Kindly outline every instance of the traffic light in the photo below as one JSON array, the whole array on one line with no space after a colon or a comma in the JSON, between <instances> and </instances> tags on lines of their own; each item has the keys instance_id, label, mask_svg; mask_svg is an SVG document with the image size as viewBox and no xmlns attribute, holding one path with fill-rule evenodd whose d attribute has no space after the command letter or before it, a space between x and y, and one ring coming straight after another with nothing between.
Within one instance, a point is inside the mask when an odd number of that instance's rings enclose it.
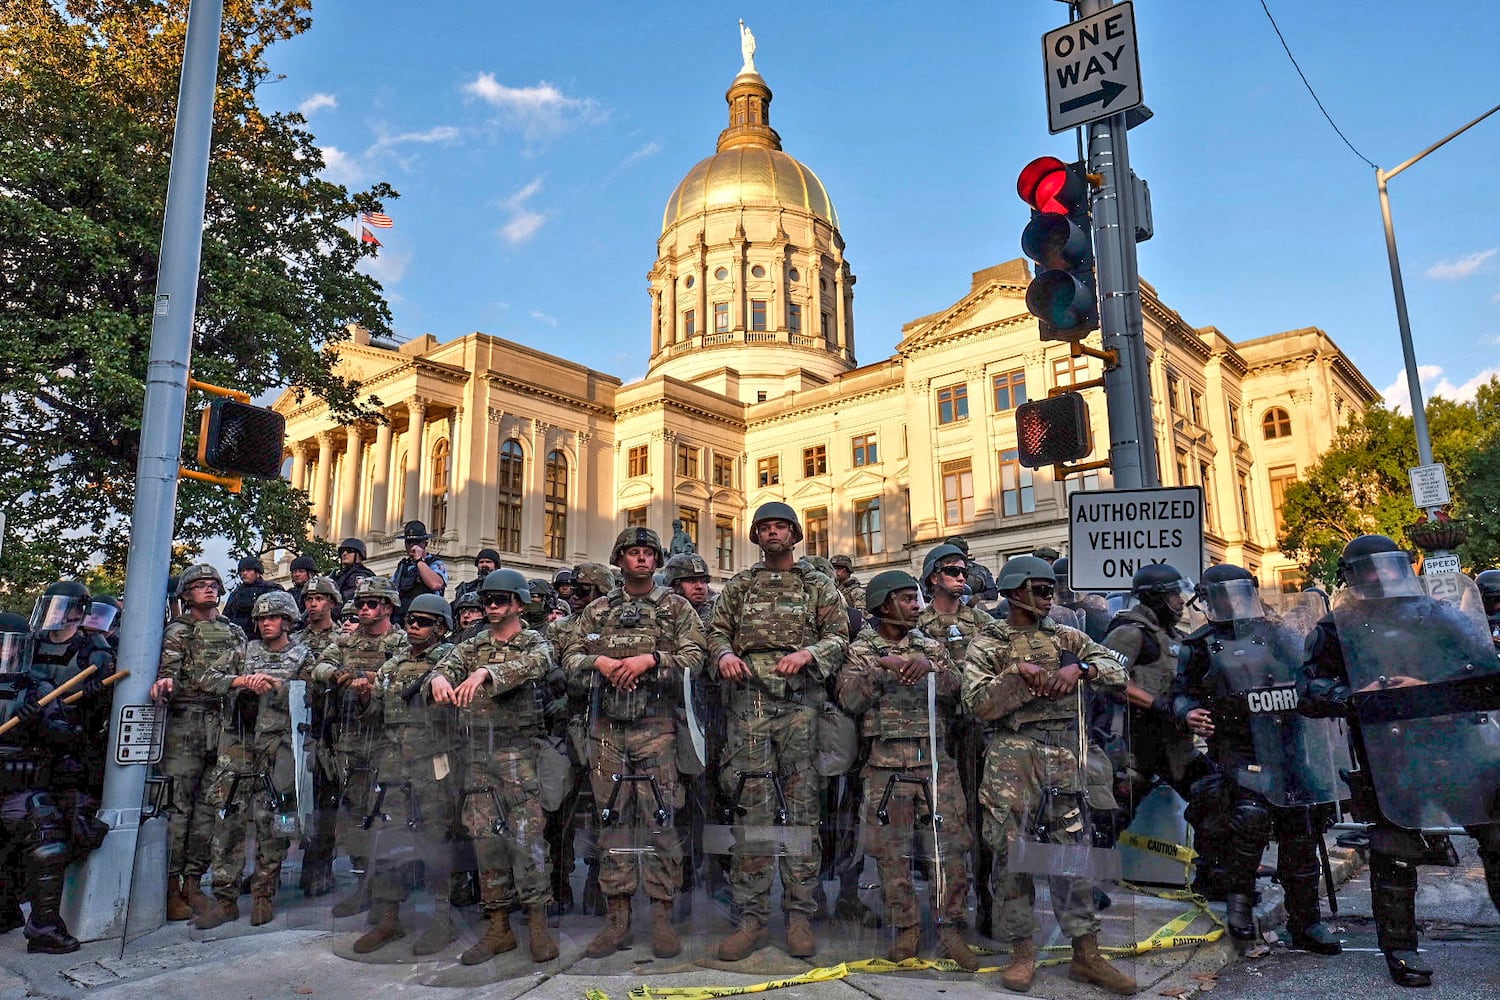
<instances>
[{"instance_id":1,"label":"traffic light","mask_svg":"<svg viewBox=\"0 0 1500 1000\"><path fill-rule=\"evenodd\" d=\"M1076 461L1091 453L1093 445L1087 406L1081 393L1069 391L1025 403L1015 409L1019 460L1021 465L1034 469Z\"/></svg>"},{"instance_id":2,"label":"traffic light","mask_svg":"<svg viewBox=\"0 0 1500 1000\"><path fill-rule=\"evenodd\" d=\"M1037 274L1026 291L1027 309L1038 319L1043 340L1078 341L1098 326L1099 319L1090 213L1090 181L1082 163L1067 164L1048 155L1029 162L1017 178L1017 193L1032 209L1032 217L1021 237L1022 250L1037 264Z\"/></svg>"},{"instance_id":3,"label":"traffic light","mask_svg":"<svg viewBox=\"0 0 1500 1000\"><path fill-rule=\"evenodd\" d=\"M232 399L214 399L203 412L198 447L198 460L201 465L223 472L259 478L276 478L280 476L283 459L286 420L282 414Z\"/></svg>"}]
</instances>

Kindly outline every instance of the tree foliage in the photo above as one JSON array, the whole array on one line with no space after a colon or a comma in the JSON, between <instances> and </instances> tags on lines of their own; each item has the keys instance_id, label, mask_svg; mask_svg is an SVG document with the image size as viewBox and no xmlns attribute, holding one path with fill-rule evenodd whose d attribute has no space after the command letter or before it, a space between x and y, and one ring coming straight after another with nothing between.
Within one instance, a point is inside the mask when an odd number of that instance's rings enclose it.
<instances>
[{"instance_id":1,"label":"tree foliage","mask_svg":"<svg viewBox=\"0 0 1500 1000\"><path fill-rule=\"evenodd\" d=\"M95 563L122 568L128 545L142 404L188 0L0 0L0 344L0 504L9 519L0 580L13 594ZM194 377L258 395L286 385L324 399L340 420L368 417L379 404L334 371L329 346L347 338L348 323L388 334L389 313L376 280L355 270L360 257L374 251L351 237L346 222L359 210L377 210L396 193L383 183L354 194L319 177L324 162L302 115L263 110L256 95L268 78L265 48L308 29L310 0L226 0L192 359ZM310 523L307 497L282 482L249 482L239 497L212 485L182 481L174 530L181 559L195 553L202 538L226 534L238 550L260 552L281 544L304 549ZM191 400L185 454L195 449L197 400Z\"/></svg>"},{"instance_id":2,"label":"tree foliage","mask_svg":"<svg viewBox=\"0 0 1500 1000\"><path fill-rule=\"evenodd\" d=\"M1366 533L1386 534L1407 546L1406 529L1422 517L1412 500L1407 469L1419 464L1412 418L1376 405L1353 419L1337 435L1333 446L1286 491L1283 510L1285 526L1278 539L1281 549L1299 562L1312 578L1332 584L1340 551L1349 540ZM1500 416L1500 381L1497 377L1481 388L1475 401L1461 404L1437 396L1428 401L1426 411L1434 461L1447 464L1454 500L1447 511L1470 526L1470 538L1458 549L1465 567L1488 567L1500 560Z\"/></svg>"}]
</instances>

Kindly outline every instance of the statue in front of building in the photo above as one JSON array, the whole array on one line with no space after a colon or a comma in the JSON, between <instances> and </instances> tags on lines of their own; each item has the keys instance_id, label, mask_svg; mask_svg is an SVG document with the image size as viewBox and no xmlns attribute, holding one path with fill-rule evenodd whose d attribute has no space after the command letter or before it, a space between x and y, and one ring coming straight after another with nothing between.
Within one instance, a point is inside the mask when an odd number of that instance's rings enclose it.
<instances>
[{"instance_id":1,"label":"statue in front of building","mask_svg":"<svg viewBox=\"0 0 1500 1000\"><path fill-rule=\"evenodd\" d=\"M683 523L680 519L674 519L672 523L673 532L669 550L669 555L686 554L696 554L696 546L684 528Z\"/></svg>"}]
</instances>

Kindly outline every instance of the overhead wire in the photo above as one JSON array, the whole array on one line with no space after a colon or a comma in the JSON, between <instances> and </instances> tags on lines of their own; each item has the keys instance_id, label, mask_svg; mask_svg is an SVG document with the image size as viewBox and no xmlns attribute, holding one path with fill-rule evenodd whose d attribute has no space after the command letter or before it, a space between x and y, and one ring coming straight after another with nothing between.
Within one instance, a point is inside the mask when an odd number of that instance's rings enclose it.
<instances>
[{"instance_id":1,"label":"overhead wire","mask_svg":"<svg viewBox=\"0 0 1500 1000\"><path fill-rule=\"evenodd\" d=\"M1377 165L1358 150L1341 130L1319 98L1306 76L1301 69L1287 42L1269 9L1266 0L1260 0L1261 5L1288 57L1310 95L1325 118L1338 136L1355 155L1372 169L1379 169Z\"/></svg>"}]
</instances>

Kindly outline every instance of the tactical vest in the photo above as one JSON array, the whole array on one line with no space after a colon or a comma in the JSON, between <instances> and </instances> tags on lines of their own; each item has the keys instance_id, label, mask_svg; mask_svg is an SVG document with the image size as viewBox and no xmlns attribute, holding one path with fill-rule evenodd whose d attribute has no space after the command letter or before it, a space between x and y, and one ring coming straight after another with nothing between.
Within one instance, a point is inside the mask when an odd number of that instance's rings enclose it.
<instances>
[{"instance_id":1,"label":"tactical vest","mask_svg":"<svg viewBox=\"0 0 1500 1000\"><path fill-rule=\"evenodd\" d=\"M281 650L274 652L268 649L258 640L252 640L245 649L243 675L259 673L271 676L281 682L279 689L272 689L258 696L243 688L232 688L228 694L231 710L224 715L223 724L225 731L239 733L242 737L250 735L286 734L290 732L291 720L288 703L289 682L299 678L312 659L308 648L294 640Z\"/></svg>"},{"instance_id":2,"label":"tactical vest","mask_svg":"<svg viewBox=\"0 0 1500 1000\"><path fill-rule=\"evenodd\" d=\"M599 630L584 636L585 648L592 657L602 655L623 660L633 655L656 653L662 634L671 632L673 624L664 599L668 592L659 587L643 598L633 598L618 589L609 593L607 608L595 627ZM670 715L681 698L676 696L679 688L671 684L660 667L652 667L639 677L633 690L625 691L617 688L597 674L593 681L598 690L599 709L604 718L628 723L647 716Z\"/></svg>"},{"instance_id":3,"label":"tactical vest","mask_svg":"<svg viewBox=\"0 0 1500 1000\"><path fill-rule=\"evenodd\" d=\"M469 727L471 743L477 751L484 752L487 746L496 744L509 745L543 734L545 726L545 693L540 680L531 680L505 692L490 696L491 687L481 688L481 696L462 711L461 720ZM495 645L486 632L483 637L488 656L479 666L504 662L518 654L528 653L533 646L501 645ZM512 638L511 642L527 634L523 631Z\"/></svg>"},{"instance_id":4,"label":"tactical vest","mask_svg":"<svg viewBox=\"0 0 1500 1000\"><path fill-rule=\"evenodd\" d=\"M950 660L961 665L967 655L968 647L984 623L964 617L961 610L959 614L951 616L939 613L929 605L917 618L918 629L927 637L943 644Z\"/></svg>"},{"instance_id":5,"label":"tactical vest","mask_svg":"<svg viewBox=\"0 0 1500 1000\"><path fill-rule=\"evenodd\" d=\"M445 718L450 710L445 706L432 706L421 692L419 683L427 679L438 662L453 648L451 643L437 643L418 657L410 653L387 660L379 669L374 680L374 687L379 691L383 707L383 721L388 728L421 725L432 721L435 707L438 715Z\"/></svg>"},{"instance_id":6,"label":"tactical vest","mask_svg":"<svg viewBox=\"0 0 1500 1000\"><path fill-rule=\"evenodd\" d=\"M440 594L443 588L431 588L424 583L415 562L404 558L398 566L392 582L400 597L400 609L403 614L416 596L429 593ZM430 565L438 559L435 555L425 555L422 561Z\"/></svg>"},{"instance_id":7,"label":"tactical vest","mask_svg":"<svg viewBox=\"0 0 1500 1000\"><path fill-rule=\"evenodd\" d=\"M384 662L407 647L406 634L398 628L393 628L382 636L372 637L359 630L338 636L331 644L341 648L343 669L360 672L372 678ZM368 709L361 711L357 696L352 689L345 687L331 691L336 700L338 721L345 727L354 726L366 730L379 725L379 706L372 702Z\"/></svg>"},{"instance_id":8,"label":"tactical vest","mask_svg":"<svg viewBox=\"0 0 1500 1000\"><path fill-rule=\"evenodd\" d=\"M1012 630L1006 642L1007 663L1029 661L1040 666L1050 673L1060 669L1060 649L1053 635L1038 628L1033 630ZM1060 698L1036 697L1004 718L1004 723L1015 730L1029 723L1053 721L1075 721L1078 717L1078 700L1084 687L1081 683L1070 695Z\"/></svg>"},{"instance_id":9,"label":"tactical vest","mask_svg":"<svg viewBox=\"0 0 1500 1000\"><path fill-rule=\"evenodd\" d=\"M1132 682L1149 693L1153 698L1164 696L1170 693L1177 666L1181 637L1175 630L1165 630L1155 620L1154 615L1147 611L1133 610L1116 618L1117 626L1133 627L1142 633L1140 653L1130 668Z\"/></svg>"},{"instance_id":10,"label":"tactical vest","mask_svg":"<svg viewBox=\"0 0 1500 1000\"><path fill-rule=\"evenodd\" d=\"M794 570L776 571L760 566L750 570L741 613L735 636L734 649L756 677L755 686L777 698L787 698L801 690L807 684L802 672L787 679L773 672L781 657L809 645L818 638L812 603L814 594L802 574Z\"/></svg>"},{"instance_id":11,"label":"tactical vest","mask_svg":"<svg viewBox=\"0 0 1500 1000\"><path fill-rule=\"evenodd\" d=\"M243 631L222 615L208 621L198 621L182 616L169 623L167 629L183 633L184 656L179 671L173 703L185 705L211 705L218 708L218 698L203 692L202 682L205 671L226 654L239 648L245 641Z\"/></svg>"},{"instance_id":12,"label":"tactical vest","mask_svg":"<svg viewBox=\"0 0 1500 1000\"><path fill-rule=\"evenodd\" d=\"M928 687L926 681L912 685L893 683L882 688L878 694L875 705L862 716L861 724L864 737L882 740L911 739L928 740L930 736L927 695ZM923 655L935 660L943 657L938 643L914 628L908 634L910 641L905 647L880 639L874 650L880 655L890 654L913 657ZM940 720L937 730L940 741L947 724Z\"/></svg>"}]
</instances>

